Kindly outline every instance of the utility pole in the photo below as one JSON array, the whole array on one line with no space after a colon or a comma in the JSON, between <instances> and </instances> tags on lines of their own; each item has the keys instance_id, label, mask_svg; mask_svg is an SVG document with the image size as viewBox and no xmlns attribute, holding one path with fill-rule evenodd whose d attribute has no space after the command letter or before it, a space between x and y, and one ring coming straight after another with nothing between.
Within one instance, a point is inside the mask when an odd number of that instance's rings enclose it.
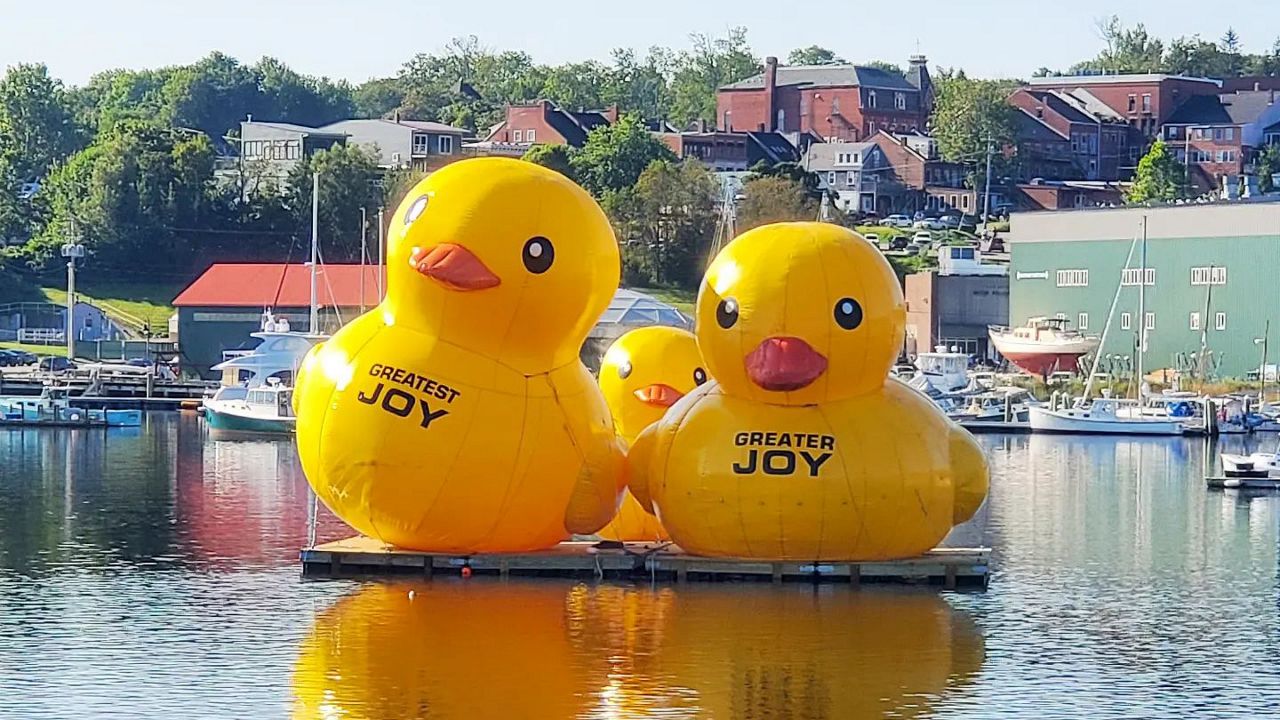
<instances>
[{"instance_id":1,"label":"utility pole","mask_svg":"<svg viewBox=\"0 0 1280 720\"><path fill-rule=\"evenodd\" d=\"M310 299L309 334L319 334L317 272L318 260L318 205L319 171L313 173L312 235L311 242L310 269Z\"/></svg>"},{"instance_id":2,"label":"utility pole","mask_svg":"<svg viewBox=\"0 0 1280 720\"><path fill-rule=\"evenodd\" d=\"M990 197L991 173L993 146L992 141L988 135L987 144L986 174L983 209L983 231L985 236L988 226L990 211L989 201Z\"/></svg>"},{"instance_id":3,"label":"utility pole","mask_svg":"<svg viewBox=\"0 0 1280 720\"><path fill-rule=\"evenodd\" d=\"M384 210L381 206L378 211L378 253L379 279L378 283L380 303L385 297L385 272L384 249L385 245L384 238Z\"/></svg>"},{"instance_id":4,"label":"utility pole","mask_svg":"<svg viewBox=\"0 0 1280 720\"><path fill-rule=\"evenodd\" d=\"M366 209L361 206L361 236L359 294L360 313L365 313L365 272L367 255L366 244L367 226Z\"/></svg>"},{"instance_id":5,"label":"utility pole","mask_svg":"<svg viewBox=\"0 0 1280 720\"><path fill-rule=\"evenodd\" d=\"M67 258L67 290L65 336L68 361L73 361L75 356L75 325L74 321L76 260L84 257L85 248L80 242L80 237L73 218L70 230L69 241L62 246L61 251L62 257Z\"/></svg>"}]
</instances>

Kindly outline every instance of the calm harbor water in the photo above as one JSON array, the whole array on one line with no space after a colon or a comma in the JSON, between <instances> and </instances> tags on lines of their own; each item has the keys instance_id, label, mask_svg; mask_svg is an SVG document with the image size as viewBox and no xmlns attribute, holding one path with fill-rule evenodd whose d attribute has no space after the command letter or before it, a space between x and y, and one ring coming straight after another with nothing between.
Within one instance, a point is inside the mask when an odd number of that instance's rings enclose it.
<instances>
[{"instance_id":1,"label":"calm harbor water","mask_svg":"<svg viewBox=\"0 0 1280 720\"><path fill-rule=\"evenodd\" d=\"M123 431L0 430L0 718L469 718L1254 717L1280 715L1280 558L1277 553L1279 495L1205 490L1201 478L1208 451L1201 440L986 436L995 478L986 510L949 540L954 544L985 543L994 548L995 575L987 592L947 593L906 589L715 584L684 587L482 579L392 583L301 579L295 557L306 536L306 485L290 442L213 440L194 415L154 414L142 429ZM1252 449L1275 438L1225 440L1223 447ZM325 516L321 536L342 537L342 524Z\"/></svg>"}]
</instances>

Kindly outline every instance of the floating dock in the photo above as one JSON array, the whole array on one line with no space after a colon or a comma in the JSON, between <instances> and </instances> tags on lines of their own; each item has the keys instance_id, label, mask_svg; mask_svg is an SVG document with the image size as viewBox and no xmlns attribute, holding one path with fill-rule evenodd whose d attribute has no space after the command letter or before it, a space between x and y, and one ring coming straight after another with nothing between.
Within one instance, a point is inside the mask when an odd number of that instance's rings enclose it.
<instances>
[{"instance_id":1,"label":"floating dock","mask_svg":"<svg viewBox=\"0 0 1280 720\"><path fill-rule=\"evenodd\" d=\"M959 424L968 431L975 434L993 433L1010 434L1027 434L1032 431L1028 421L980 420L960 420Z\"/></svg>"},{"instance_id":2,"label":"floating dock","mask_svg":"<svg viewBox=\"0 0 1280 720\"><path fill-rule=\"evenodd\" d=\"M962 587L988 587L990 548L939 548L919 557L890 561L853 563L831 562L776 562L728 558L712 558L687 555L678 547L670 544L567 542L546 550L526 553L467 555L433 554L392 548L368 537L354 537L301 550L301 562L305 576L342 577L365 575L448 575L468 574L616 578L672 582L734 580L779 582L899 583L941 586L947 589Z\"/></svg>"},{"instance_id":3,"label":"floating dock","mask_svg":"<svg viewBox=\"0 0 1280 720\"><path fill-rule=\"evenodd\" d=\"M1273 490L1280 489L1280 478L1268 477L1240 477L1210 476L1205 478L1207 487L1211 489L1240 489L1263 490Z\"/></svg>"}]
</instances>

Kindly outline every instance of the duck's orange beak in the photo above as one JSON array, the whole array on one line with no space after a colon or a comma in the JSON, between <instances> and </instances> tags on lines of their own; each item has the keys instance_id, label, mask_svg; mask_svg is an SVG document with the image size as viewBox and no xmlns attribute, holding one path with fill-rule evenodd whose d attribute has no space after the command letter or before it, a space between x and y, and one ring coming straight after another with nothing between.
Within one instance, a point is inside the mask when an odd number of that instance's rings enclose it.
<instances>
[{"instance_id":1,"label":"duck's orange beak","mask_svg":"<svg viewBox=\"0 0 1280 720\"><path fill-rule=\"evenodd\" d=\"M760 343L745 359L745 370L754 383L765 390L781 392L798 390L809 385L820 377L827 370L828 360L802 339L794 337L771 337Z\"/></svg>"},{"instance_id":2,"label":"duck's orange beak","mask_svg":"<svg viewBox=\"0 0 1280 720\"><path fill-rule=\"evenodd\" d=\"M481 290L498 286L501 282L500 278L487 268L477 256L464 247L451 243L442 243L425 250L418 247L413 248L408 263L419 272L453 290L466 291Z\"/></svg>"},{"instance_id":3,"label":"duck's orange beak","mask_svg":"<svg viewBox=\"0 0 1280 720\"><path fill-rule=\"evenodd\" d=\"M659 407L669 407L683 397L683 393L665 384L652 384L636 390L634 394L640 401L646 404Z\"/></svg>"}]
</instances>

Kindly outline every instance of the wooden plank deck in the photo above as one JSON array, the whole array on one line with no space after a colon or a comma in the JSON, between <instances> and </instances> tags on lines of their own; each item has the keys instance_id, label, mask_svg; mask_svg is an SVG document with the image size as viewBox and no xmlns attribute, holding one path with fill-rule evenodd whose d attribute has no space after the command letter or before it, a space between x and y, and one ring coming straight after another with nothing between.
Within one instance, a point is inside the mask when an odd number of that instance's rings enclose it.
<instances>
[{"instance_id":1,"label":"wooden plank deck","mask_svg":"<svg viewBox=\"0 0 1280 720\"><path fill-rule=\"evenodd\" d=\"M408 574L480 574L638 579L669 582L737 580L775 582L790 581L860 583L901 583L937 585L950 590L961 586L986 588L989 580L989 548L938 548L920 557L891 561L852 563L775 562L728 558L708 558L684 554L679 547L670 544L565 542L551 549L527 553L466 555L434 554L392 548L367 537L354 537L303 549L300 558L305 576L335 577Z\"/></svg>"}]
</instances>

